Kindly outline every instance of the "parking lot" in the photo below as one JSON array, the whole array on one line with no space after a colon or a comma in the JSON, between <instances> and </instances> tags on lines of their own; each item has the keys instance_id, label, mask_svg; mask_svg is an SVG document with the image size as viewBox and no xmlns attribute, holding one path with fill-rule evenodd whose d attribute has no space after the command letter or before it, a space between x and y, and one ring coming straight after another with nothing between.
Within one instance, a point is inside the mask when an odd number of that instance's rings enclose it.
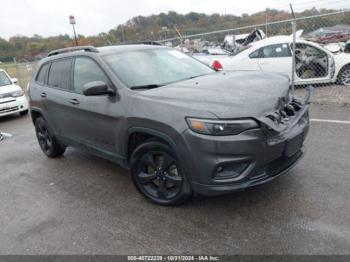
<instances>
[{"instance_id":1,"label":"parking lot","mask_svg":"<svg viewBox=\"0 0 350 262\"><path fill-rule=\"evenodd\" d=\"M49 159L44 156L37 143L30 117L11 116L0 119L0 131L14 135L0 143L0 254L185 254L348 254L350 249L350 126L348 122L334 122L312 121L310 133L306 142L307 154L300 164L287 175L267 184L238 193L213 198L197 197L185 205L173 208L160 207L149 203L137 192L127 171L108 161L71 149L60 159ZM311 106L311 119L350 121L349 90L337 89L340 94L337 98L328 98L321 89L316 91L318 95Z\"/></svg>"}]
</instances>

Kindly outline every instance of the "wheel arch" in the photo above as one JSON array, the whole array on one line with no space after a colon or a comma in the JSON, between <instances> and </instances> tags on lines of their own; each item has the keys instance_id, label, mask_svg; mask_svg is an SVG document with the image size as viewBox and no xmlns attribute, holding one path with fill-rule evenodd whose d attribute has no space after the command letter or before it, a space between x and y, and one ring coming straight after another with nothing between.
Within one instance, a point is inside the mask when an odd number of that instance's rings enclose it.
<instances>
[{"instance_id":1,"label":"wheel arch","mask_svg":"<svg viewBox=\"0 0 350 262\"><path fill-rule=\"evenodd\" d=\"M45 119L45 118L42 111L40 109L32 108L31 110L30 108L30 113L32 120L32 121L35 126L35 122L37 118L41 117Z\"/></svg>"},{"instance_id":2,"label":"wheel arch","mask_svg":"<svg viewBox=\"0 0 350 262\"><path fill-rule=\"evenodd\" d=\"M343 70L348 67L350 67L350 62L345 64L344 64L340 69L338 73L338 77L339 75L342 71Z\"/></svg>"},{"instance_id":3,"label":"wheel arch","mask_svg":"<svg viewBox=\"0 0 350 262\"><path fill-rule=\"evenodd\" d=\"M347 63L343 65L338 72L336 78L336 79L339 83L339 78L341 75L344 69L345 71L346 68L350 68L350 63Z\"/></svg>"},{"instance_id":4,"label":"wheel arch","mask_svg":"<svg viewBox=\"0 0 350 262\"><path fill-rule=\"evenodd\" d=\"M128 166L129 164L131 155L136 148L143 143L152 139L165 143L171 147L174 151L174 152L177 156L177 152L176 148L177 148L175 141L171 137L164 133L150 128L140 127L133 127L128 130L128 138L126 141L126 146L125 144Z\"/></svg>"}]
</instances>

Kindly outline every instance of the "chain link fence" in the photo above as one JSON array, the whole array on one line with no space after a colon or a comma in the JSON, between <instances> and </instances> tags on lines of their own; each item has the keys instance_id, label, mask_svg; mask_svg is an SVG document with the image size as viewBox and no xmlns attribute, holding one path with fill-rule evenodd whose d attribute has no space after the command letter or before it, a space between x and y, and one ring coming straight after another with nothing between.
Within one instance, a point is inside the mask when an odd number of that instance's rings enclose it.
<instances>
[{"instance_id":1,"label":"chain link fence","mask_svg":"<svg viewBox=\"0 0 350 262\"><path fill-rule=\"evenodd\" d=\"M187 35L179 31L179 36L159 41L160 43L178 48L189 53L198 59L212 66L214 61L220 62L225 70L257 70L282 73L289 75L296 85L319 84L329 83L350 86L350 10L344 10L335 12L319 14L306 17L297 17L281 21L277 21L204 33ZM295 35L295 46L293 42L293 22L296 26Z\"/></svg>"},{"instance_id":2,"label":"chain link fence","mask_svg":"<svg viewBox=\"0 0 350 262\"><path fill-rule=\"evenodd\" d=\"M0 68L6 70L9 75L13 78L17 78L18 80L18 85L22 87L23 90L26 90L26 87L36 70L38 62L27 62L19 63L16 62L12 63L6 63L0 64Z\"/></svg>"},{"instance_id":3,"label":"chain link fence","mask_svg":"<svg viewBox=\"0 0 350 262\"><path fill-rule=\"evenodd\" d=\"M178 36L157 41L162 44L175 47L191 54L198 59L212 66L213 60L223 61L224 70L256 70L277 72L289 75L291 79L295 78L295 85L328 83L345 85L350 86L350 9L337 12L320 14L304 17L298 17L280 21L270 21L265 23L208 32L196 34L187 34L176 29ZM14 62L10 64L0 64L0 68L5 69L13 78L17 78L20 85L24 90L34 73L38 62L30 62L18 63ZM295 52L293 48L293 21L296 25L296 35ZM260 42L258 50L254 50L255 42ZM277 36L289 36L289 41L284 38ZM292 61L295 54L295 63Z\"/></svg>"}]
</instances>

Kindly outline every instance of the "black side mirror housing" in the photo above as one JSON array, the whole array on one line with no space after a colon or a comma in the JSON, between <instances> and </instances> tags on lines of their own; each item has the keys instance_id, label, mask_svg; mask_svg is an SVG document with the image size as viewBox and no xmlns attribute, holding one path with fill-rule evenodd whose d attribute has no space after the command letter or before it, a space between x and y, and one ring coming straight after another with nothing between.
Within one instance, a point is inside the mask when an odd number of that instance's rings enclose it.
<instances>
[{"instance_id":1,"label":"black side mirror housing","mask_svg":"<svg viewBox=\"0 0 350 262\"><path fill-rule=\"evenodd\" d=\"M93 81L95 82L90 82L85 84L84 86L83 93L86 96L92 96L111 95L115 95L115 91L108 86L105 82L101 81Z\"/></svg>"}]
</instances>

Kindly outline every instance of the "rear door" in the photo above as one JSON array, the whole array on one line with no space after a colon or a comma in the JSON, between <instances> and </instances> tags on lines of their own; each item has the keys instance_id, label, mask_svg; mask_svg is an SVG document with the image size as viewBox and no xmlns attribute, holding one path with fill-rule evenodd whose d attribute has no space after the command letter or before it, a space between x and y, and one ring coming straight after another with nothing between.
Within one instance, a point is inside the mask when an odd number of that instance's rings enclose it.
<instances>
[{"instance_id":1,"label":"rear door","mask_svg":"<svg viewBox=\"0 0 350 262\"><path fill-rule=\"evenodd\" d=\"M290 48L286 42L281 44L275 44L266 46L259 49L259 64L261 71L281 73L287 75L291 78L292 72L292 56Z\"/></svg>"},{"instance_id":2,"label":"rear door","mask_svg":"<svg viewBox=\"0 0 350 262\"><path fill-rule=\"evenodd\" d=\"M48 109L48 104L47 95L50 91L50 89L47 85L47 78L49 69L51 65L51 63L49 62L42 65L37 73L34 81L30 83L30 88L28 89L28 93L30 97L30 103L32 108L39 109L42 113L49 124L49 126L53 127L53 123L49 114Z\"/></svg>"},{"instance_id":3,"label":"rear door","mask_svg":"<svg viewBox=\"0 0 350 262\"><path fill-rule=\"evenodd\" d=\"M47 84L49 88L47 90L47 110L56 132L58 136L66 138L70 140L76 140L78 136L74 133L75 125L75 121L77 110L80 106L79 98L77 96L73 91L72 86L72 78L73 58L65 58L52 61L49 71Z\"/></svg>"}]
</instances>

